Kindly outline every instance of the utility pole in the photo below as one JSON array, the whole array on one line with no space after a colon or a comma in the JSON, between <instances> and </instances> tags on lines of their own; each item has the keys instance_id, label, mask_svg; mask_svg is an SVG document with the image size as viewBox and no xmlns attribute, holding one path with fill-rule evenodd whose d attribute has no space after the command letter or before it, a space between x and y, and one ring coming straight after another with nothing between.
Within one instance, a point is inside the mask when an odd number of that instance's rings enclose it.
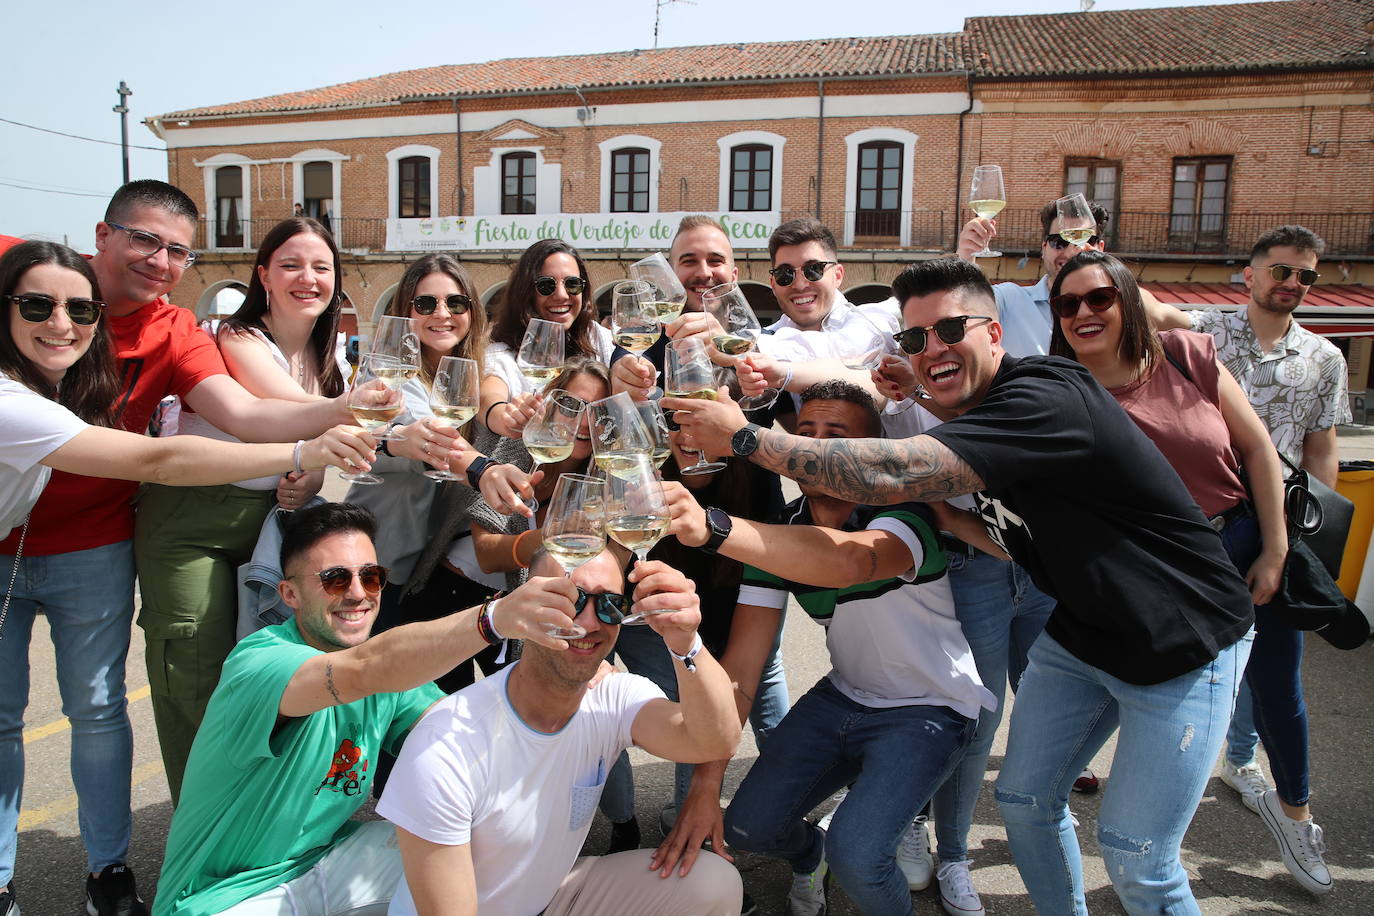
<instances>
[{"instance_id":1,"label":"utility pole","mask_svg":"<svg viewBox=\"0 0 1374 916\"><path fill-rule=\"evenodd\" d=\"M133 94L132 90L128 88L126 82L121 80L116 93L120 96L119 103L111 110L120 115L121 125L121 141L123 172L123 184L129 183L130 179L127 119L129 108L126 102L127 98Z\"/></svg>"}]
</instances>

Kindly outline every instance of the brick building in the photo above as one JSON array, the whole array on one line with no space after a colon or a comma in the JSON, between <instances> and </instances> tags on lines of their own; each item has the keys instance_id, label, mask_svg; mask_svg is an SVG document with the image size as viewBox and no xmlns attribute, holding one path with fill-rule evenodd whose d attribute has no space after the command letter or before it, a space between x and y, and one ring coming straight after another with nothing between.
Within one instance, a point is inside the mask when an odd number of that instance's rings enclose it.
<instances>
[{"instance_id":1,"label":"brick building","mask_svg":"<svg viewBox=\"0 0 1374 916\"><path fill-rule=\"evenodd\" d=\"M1036 207L1066 192L1083 191L1113 211L1110 246L1138 263L1143 280L1231 283L1254 236L1273 225L1298 221L1320 232L1332 247L1323 269L1336 303L1356 302L1374 273L1374 5L1368 0L1296 0L1221 6L968 19L962 33L737 44L463 64L403 72L317 89L166 114L146 123L168 146L169 179L199 199L207 215L197 244L208 251L183 281L179 299L208 312L215 293L246 278L257 240L296 205L328 219L348 257L345 283L363 326L388 299L414 247L458 248L488 301L538 225L630 225L677 212L718 212L741 221L740 277L766 306L766 251L757 247L770 226L793 215L817 214L843 239L847 292L858 301L876 297L905 262L949 250L963 221L973 166L997 162L1005 172L1009 204L999 220L1004 259L983 266L1002 278L1034 279L1040 242ZM650 233L628 240L575 240L588 257L598 294L624 275L627 263L668 244Z\"/></svg>"}]
</instances>

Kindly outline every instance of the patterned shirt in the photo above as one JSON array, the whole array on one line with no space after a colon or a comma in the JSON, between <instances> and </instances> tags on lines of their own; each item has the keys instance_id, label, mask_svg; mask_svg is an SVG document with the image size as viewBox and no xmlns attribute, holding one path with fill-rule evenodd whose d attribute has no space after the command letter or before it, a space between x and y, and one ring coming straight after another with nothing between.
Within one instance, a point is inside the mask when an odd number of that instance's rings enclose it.
<instances>
[{"instance_id":1,"label":"patterned shirt","mask_svg":"<svg viewBox=\"0 0 1374 916\"><path fill-rule=\"evenodd\" d=\"M1270 352L1263 353L1248 319L1248 307L1230 314L1214 309L1188 311L1193 330L1213 335L1219 360L1234 376L1267 429L1277 450L1295 464L1300 464L1303 456L1303 440L1307 434L1350 422L1352 416L1348 401L1346 362L1337 348L1330 342L1300 326L1295 319Z\"/></svg>"}]
</instances>

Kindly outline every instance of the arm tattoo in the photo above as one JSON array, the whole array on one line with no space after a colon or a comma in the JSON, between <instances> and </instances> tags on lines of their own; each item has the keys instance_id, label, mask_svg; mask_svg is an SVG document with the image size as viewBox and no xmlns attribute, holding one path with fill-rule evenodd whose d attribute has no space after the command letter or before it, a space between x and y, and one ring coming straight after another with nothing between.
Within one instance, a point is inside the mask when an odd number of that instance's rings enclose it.
<instances>
[{"instance_id":1,"label":"arm tattoo","mask_svg":"<svg viewBox=\"0 0 1374 916\"><path fill-rule=\"evenodd\" d=\"M907 501L935 501L984 489L984 482L965 461L937 440L925 435L899 440L871 439L813 439L771 431L762 433L752 460L761 466L805 484L815 486L838 498L875 506Z\"/></svg>"},{"instance_id":2,"label":"arm tattoo","mask_svg":"<svg viewBox=\"0 0 1374 916\"><path fill-rule=\"evenodd\" d=\"M875 579L879 563L877 552L871 547L866 548L870 564L869 571L863 581L870 582Z\"/></svg>"},{"instance_id":3,"label":"arm tattoo","mask_svg":"<svg viewBox=\"0 0 1374 916\"><path fill-rule=\"evenodd\" d=\"M326 662L325 679L326 688L336 704L343 705L343 702L334 685L332 666L332 662Z\"/></svg>"}]
</instances>

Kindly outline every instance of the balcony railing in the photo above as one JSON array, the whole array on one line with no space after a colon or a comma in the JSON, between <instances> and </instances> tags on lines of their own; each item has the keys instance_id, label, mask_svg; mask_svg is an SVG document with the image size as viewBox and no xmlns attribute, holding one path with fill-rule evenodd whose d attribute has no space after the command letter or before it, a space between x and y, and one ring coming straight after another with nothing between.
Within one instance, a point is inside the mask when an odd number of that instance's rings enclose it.
<instances>
[{"instance_id":1,"label":"balcony railing","mask_svg":"<svg viewBox=\"0 0 1374 916\"><path fill-rule=\"evenodd\" d=\"M1221 258L1245 257L1258 236L1276 226L1297 223L1315 232L1327 242L1326 257L1354 257L1374 255L1374 212L1235 212L1218 216L1179 215L1159 212L1127 211L1115 214L1107 229L1108 249L1128 255ZM876 213L872 211L821 210L819 218L831 227L840 243L856 248L949 251L961 226L971 217L970 211L922 210ZM199 250L255 250L278 219L252 219L220 228L203 221L198 225L194 245ZM998 236L993 246L1009 254L1038 253L1043 237L1037 209L1007 209L997 217ZM331 227L342 250L365 253L386 251L387 219L378 217L347 217L331 220ZM781 219L817 215L813 210L782 211Z\"/></svg>"}]
</instances>

